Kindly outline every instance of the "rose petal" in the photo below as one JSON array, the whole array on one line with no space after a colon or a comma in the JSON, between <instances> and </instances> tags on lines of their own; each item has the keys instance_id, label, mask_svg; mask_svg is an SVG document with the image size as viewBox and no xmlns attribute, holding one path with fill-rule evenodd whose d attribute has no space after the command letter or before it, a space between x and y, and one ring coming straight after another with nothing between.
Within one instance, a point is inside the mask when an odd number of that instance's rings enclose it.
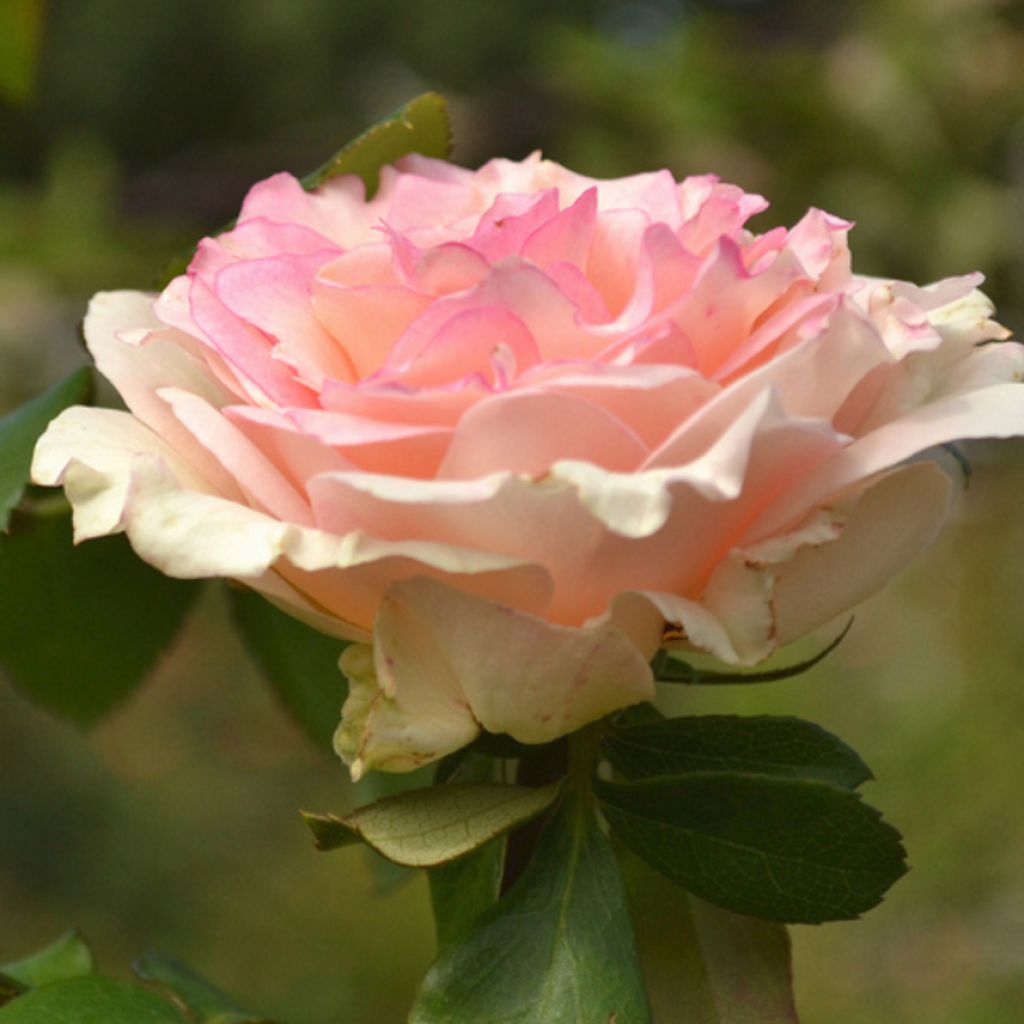
<instances>
[{"instance_id":1,"label":"rose petal","mask_svg":"<svg viewBox=\"0 0 1024 1024\"><path fill-rule=\"evenodd\" d=\"M581 630L554 626L541 619L468 595L426 578L396 582L384 595L374 634L374 658L378 690L367 701L365 683L352 705L346 704L340 735L343 757L356 760L356 770L383 764L408 768L441 757L472 739L479 727L528 743L544 743L623 707L653 698L653 682L648 662L614 625ZM441 727L422 728L435 715Z\"/></svg>"}]
</instances>

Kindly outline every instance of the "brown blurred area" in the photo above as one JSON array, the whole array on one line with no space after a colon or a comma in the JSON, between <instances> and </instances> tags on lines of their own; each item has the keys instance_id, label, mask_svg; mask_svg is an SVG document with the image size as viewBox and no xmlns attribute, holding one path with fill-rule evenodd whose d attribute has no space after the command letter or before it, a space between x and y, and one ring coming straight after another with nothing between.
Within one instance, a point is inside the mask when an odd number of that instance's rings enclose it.
<instances>
[{"instance_id":1,"label":"brown blurred area","mask_svg":"<svg viewBox=\"0 0 1024 1024\"><path fill-rule=\"evenodd\" d=\"M368 124L427 87L451 100L460 163L540 150L579 171L607 177L666 165L679 175L713 171L773 200L757 227L792 221L813 204L858 222L851 239L857 271L924 281L981 268L1004 323L1024 334L1024 5L1010 0L867 0L836 3L680 0L406 4L201 0L20 0L8 6L28 29L0 35L0 408L12 407L84 360L76 329L89 294L103 288L148 287L169 255L231 218L249 183L280 168L303 173ZM244 1002L297 1024L400 1020L431 953L431 927L422 879L398 885L355 851L316 855L295 811L340 809L353 799L340 764L319 756L280 713L227 623L222 594L212 588L145 688L89 734L53 720L0 684L0 961L34 948L75 923L93 940L105 969L124 975L132 956L157 947L192 963ZM862 611L841 650L808 676L767 688L670 695L676 710L761 711L808 716L852 742L876 772L867 797L903 830L914 869L863 922L794 930L799 1002L807 1024L1007 1024L1024 1016L1024 816L1019 795L1024 727L1024 443L969 446L974 472L955 519L931 554Z\"/></svg>"}]
</instances>

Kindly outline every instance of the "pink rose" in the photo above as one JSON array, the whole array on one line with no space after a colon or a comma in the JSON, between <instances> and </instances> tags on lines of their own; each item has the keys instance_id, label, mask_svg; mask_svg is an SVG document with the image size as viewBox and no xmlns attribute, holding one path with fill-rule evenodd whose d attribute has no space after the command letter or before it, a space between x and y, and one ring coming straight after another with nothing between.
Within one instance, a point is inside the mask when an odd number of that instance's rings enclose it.
<instances>
[{"instance_id":1,"label":"pink rose","mask_svg":"<svg viewBox=\"0 0 1024 1024\"><path fill-rule=\"evenodd\" d=\"M139 555L173 577L233 577L321 629L355 641L341 662L352 684L337 745L357 773L367 767L406 770L467 744L482 727L529 743L546 741L654 693L648 659L664 642L700 649L730 663L750 665L875 592L932 538L946 513L951 480L934 462L907 459L953 439L1024 434L1023 351L993 322L976 274L924 288L851 276L846 222L813 209L793 228L753 234L743 224L767 204L709 176L676 181L665 171L612 181L593 181L533 155L521 163L497 160L474 172L412 155L383 171L378 195L367 203L357 178L335 178L310 195L285 173L254 186L232 231L203 241L189 269L157 297L129 291L96 295L84 324L90 351L131 412L73 407L54 421L36 449L34 479L67 488L78 540L125 530Z\"/></svg>"}]
</instances>

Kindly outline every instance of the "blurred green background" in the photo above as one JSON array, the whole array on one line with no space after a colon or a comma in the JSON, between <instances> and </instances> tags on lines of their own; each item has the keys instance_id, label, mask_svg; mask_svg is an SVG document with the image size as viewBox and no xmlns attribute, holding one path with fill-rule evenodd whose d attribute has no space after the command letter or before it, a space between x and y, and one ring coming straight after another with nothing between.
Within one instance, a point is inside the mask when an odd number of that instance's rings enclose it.
<instances>
[{"instance_id":1,"label":"blurred green background","mask_svg":"<svg viewBox=\"0 0 1024 1024\"><path fill-rule=\"evenodd\" d=\"M0 0L0 405L10 408L84 359L75 334L88 295L104 287L148 287L165 258L232 216L249 182L283 168L303 173L368 124L426 87L442 90L453 104L457 160L468 165L538 149L583 172L612 176L666 165L680 175L712 170L774 201L758 225L792 221L813 204L859 222L852 238L858 271L923 280L983 268L1005 324L1024 330L1024 5L996 0L894 0L835 2L520 0L515 3L244 0ZM34 948L75 923L94 941L106 970L123 975L134 954L158 947L193 963L246 1003L297 1024L399 1021L433 950L424 883L379 873L357 850L315 855L295 810L343 808L353 800L340 765L318 755L280 713L227 623L223 594L212 588L144 690L88 735L47 717L3 684L0 698L0 961ZM674 707L803 714L836 731L861 751L878 775L867 796L903 829L914 870L864 922L794 930L798 998L806 1024L1005 1024L1024 1019L1024 686L1024 444L970 446L975 472L955 519L931 554L862 611L843 647L812 675L759 690L673 693Z\"/></svg>"}]
</instances>

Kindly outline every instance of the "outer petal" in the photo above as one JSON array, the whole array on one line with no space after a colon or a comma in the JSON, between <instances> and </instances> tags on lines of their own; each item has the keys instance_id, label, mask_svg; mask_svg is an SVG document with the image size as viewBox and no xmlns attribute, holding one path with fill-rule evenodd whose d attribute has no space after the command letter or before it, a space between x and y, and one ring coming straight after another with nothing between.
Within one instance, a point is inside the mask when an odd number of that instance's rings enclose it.
<instances>
[{"instance_id":1,"label":"outer petal","mask_svg":"<svg viewBox=\"0 0 1024 1024\"><path fill-rule=\"evenodd\" d=\"M774 606L777 644L784 644L800 637L875 594L932 542L948 513L952 480L933 462L913 464L888 475L868 489L846 513L839 537L831 543L804 546L793 558L775 569Z\"/></svg>"},{"instance_id":2,"label":"outer petal","mask_svg":"<svg viewBox=\"0 0 1024 1024\"><path fill-rule=\"evenodd\" d=\"M124 531L140 557L169 575L181 578L223 577L240 579L257 588L273 569L309 601L346 624L346 634L371 626L381 594L392 581L418 575L454 577L460 587L523 607L541 609L549 598L550 580L546 571L529 560L450 544L404 538L386 541L359 529L335 533L280 521L242 503L221 498L154 433L124 412L73 407L57 418L37 445L32 476L38 483L64 486L74 507L76 541ZM282 603L289 603L275 583L271 588Z\"/></svg>"},{"instance_id":3,"label":"outer petal","mask_svg":"<svg viewBox=\"0 0 1024 1024\"><path fill-rule=\"evenodd\" d=\"M377 692L367 694L367 673L361 671L355 696L347 703L336 743L357 776L364 768L381 767L404 771L450 752L472 739L478 727L528 743L542 743L561 736L622 707L653 698L653 679L646 659L617 626L607 625L586 629L555 626L535 616L471 596L425 577L394 583L385 594L375 627L374 652Z\"/></svg>"},{"instance_id":4,"label":"outer petal","mask_svg":"<svg viewBox=\"0 0 1024 1024\"><path fill-rule=\"evenodd\" d=\"M600 621L617 622L635 639L652 634L653 619L680 631L676 641L730 664L753 665L769 656L775 649L812 631L878 592L933 540L948 511L951 480L936 464L925 461L891 472L858 495L816 512L795 530L745 548L736 548L717 567L698 599L663 592L637 591L620 594Z\"/></svg>"}]
</instances>

